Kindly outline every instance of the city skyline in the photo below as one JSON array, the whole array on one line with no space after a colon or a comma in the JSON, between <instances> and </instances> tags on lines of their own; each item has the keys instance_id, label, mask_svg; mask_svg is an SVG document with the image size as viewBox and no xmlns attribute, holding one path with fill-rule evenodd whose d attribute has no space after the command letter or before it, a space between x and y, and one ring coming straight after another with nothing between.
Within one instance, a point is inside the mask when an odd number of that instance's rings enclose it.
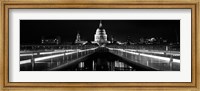
<instances>
[{"instance_id":1,"label":"city skyline","mask_svg":"<svg viewBox=\"0 0 200 91\"><path fill-rule=\"evenodd\" d=\"M180 32L180 20L21 20L20 23L20 71L180 71L180 46L179 42ZM112 35L115 38L111 38Z\"/></svg>"},{"instance_id":2,"label":"city skyline","mask_svg":"<svg viewBox=\"0 0 200 91\"><path fill-rule=\"evenodd\" d=\"M82 40L89 41L93 41L96 30L99 26L99 24L100 20L20 20L20 43L23 44L29 43L34 44L40 44L41 42L41 38L43 37L47 37L52 38L60 35L62 43L63 42L75 42L77 33L79 33L81 37ZM129 35L130 40L134 42L138 42L141 38L150 38L155 37L153 38L158 38L162 37L162 38L167 40L170 42L179 42L180 40L180 20L102 20L103 28L105 29L108 36L108 40L111 40L111 36L114 36L115 39L119 41L126 41Z\"/></svg>"}]
</instances>

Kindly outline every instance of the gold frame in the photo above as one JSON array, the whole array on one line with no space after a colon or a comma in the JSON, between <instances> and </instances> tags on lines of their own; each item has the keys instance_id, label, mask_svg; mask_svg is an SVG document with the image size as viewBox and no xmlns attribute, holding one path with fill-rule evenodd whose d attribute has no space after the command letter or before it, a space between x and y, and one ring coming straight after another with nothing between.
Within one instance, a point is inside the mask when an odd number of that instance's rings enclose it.
<instances>
[{"instance_id":1,"label":"gold frame","mask_svg":"<svg viewBox=\"0 0 200 91\"><path fill-rule=\"evenodd\" d=\"M1 16L0 43L0 77L1 75L0 82L0 90L11 91L22 90L49 90L53 89L58 90L109 90L113 91L118 90L151 90L155 91L166 90L171 90L175 91L179 90L184 91L200 91L200 67L196 65L200 65L199 57L197 55L200 50L200 48L196 45L200 45L198 44L199 36L199 5L200 1L196 0L171 1L167 0L162 1L158 1L154 0L154 1L147 0L143 1L131 0L127 1L127 0L123 1L113 0L103 0L89 1L91 0L83 1L75 1L71 0L67 1L57 0L59 1L54 2L50 0L33 0L29 1L17 0L12 0L10 1L6 0L0 1L1 5ZM9 33L8 26L8 16L9 12L8 11L12 8L38 8L36 9L45 8L122 8L126 9L131 8L159 8L163 9L166 8L171 9L184 8L188 8L192 10L192 32L191 30L192 36L192 82L183 82L179 83L177 82L172 83L168 82L162 83L157 82L155 83L149 82L145 83L141 82L121 83L123 82L113 83L96 83L92 82L86 83L87 82L79 83L37 83L27 83L29 82L24 83L20 83L14 82L12 83L8 81L8 57L9 59L8 52L8 31Z\"/></svg>"}]
</instances>

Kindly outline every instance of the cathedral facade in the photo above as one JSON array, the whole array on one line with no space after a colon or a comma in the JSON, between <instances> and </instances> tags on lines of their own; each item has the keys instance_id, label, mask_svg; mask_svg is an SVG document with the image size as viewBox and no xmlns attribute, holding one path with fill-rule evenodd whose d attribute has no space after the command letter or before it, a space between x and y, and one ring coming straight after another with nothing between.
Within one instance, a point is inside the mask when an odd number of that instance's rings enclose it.
<instances>
[{"instance_id":1,"label":"cathedral facade","mask_svg":"<svg viewBox=\"0 0 200 91\"><path fill-rule=\"evenodd\" d=\"M94 36L94 42L95 42L100 45L103 45L109 42L107 40L107 35L105 29L104 30L101 20L99 26L100 27L98 27Z\"/></svg>"}]
</instances>

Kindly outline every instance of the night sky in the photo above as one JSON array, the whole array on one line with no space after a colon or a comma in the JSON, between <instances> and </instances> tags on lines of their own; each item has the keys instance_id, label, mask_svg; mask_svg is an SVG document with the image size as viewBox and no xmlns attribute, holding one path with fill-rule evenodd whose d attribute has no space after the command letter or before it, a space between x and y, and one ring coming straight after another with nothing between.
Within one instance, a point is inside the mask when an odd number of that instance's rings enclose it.
<instances>
[{"instance_id":1,"label":"night sky","mask_svg":"<svg viewBox=\"0 0 200 91\"><path fill-rule=\"evenodd\" d=\"M94 39L94 35L99 25L100 20L20 20L20 44L40 44L42 36L46 38L55 38L56 36L60 36L61 38L61 42L73 42L75 41L77 32L79 32L82 40L89 41L93 41ZM168 40L169 42L173 42L180 41L180 21L178 20L104 20L102 21L103 25L104 29L105 29L108 36L108 40L111 40L111 36L114 36L115 39L119 41L126 41L129 35L131 39L134 43L135 42L139 41L140 38L144 38L161 37Z\"/></svg>"}]
</instances>

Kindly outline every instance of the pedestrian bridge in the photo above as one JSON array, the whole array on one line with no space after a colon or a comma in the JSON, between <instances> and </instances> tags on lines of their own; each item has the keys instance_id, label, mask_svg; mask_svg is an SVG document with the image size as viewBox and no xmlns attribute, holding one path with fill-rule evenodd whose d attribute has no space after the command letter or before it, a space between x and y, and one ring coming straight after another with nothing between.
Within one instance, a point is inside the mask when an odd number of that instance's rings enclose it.
<instances>
[{"instance_id":1,"label":"pedestrian bridge","mask_svg":"<svg viewBox=\"0 0 200 91\"><path fill-rule=\"evenodd\" d=\"M147 50L140 50L124 48L100 47L93 47L95 48L77 49L60 50L42 51L36 51L38 52L30 51L25 51L20 53L20 71L180 71L180 53L175 51L169 51Z\"/></svg>"}]
</instances>

